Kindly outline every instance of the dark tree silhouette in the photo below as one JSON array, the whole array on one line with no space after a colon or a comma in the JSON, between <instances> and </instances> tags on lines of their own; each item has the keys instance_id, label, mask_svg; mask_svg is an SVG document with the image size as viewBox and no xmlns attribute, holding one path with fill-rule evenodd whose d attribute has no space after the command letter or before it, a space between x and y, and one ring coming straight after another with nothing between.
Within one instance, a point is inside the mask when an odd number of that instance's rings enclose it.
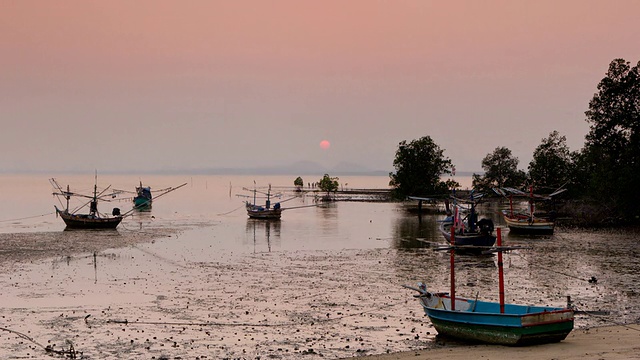
<instances>
[{"instance_id":1,"label":"dark tree silhouette","mask_svg":"<svg viewBox=\"0 0 640 360\"><path fill-rule=\"evenodd\" d=\"M447 183L441 181L441 175L451 173L451 160L444 156L444 151L429 136L425 136L417 140L414 140L409 143L405 141L400 141L393 164L396 171L395 173L389 173L390 181L389 185L394 188L394 197L401 199L409 195L420 196L430 196L448 193Z\"/></svg>"}]
</instances>

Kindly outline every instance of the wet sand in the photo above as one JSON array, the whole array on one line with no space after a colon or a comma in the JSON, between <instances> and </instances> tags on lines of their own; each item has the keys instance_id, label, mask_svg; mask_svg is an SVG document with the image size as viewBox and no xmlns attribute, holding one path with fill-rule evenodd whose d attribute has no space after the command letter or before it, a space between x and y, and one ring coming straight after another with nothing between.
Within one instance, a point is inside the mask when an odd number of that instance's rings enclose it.
<instances>
[{"instance_id":1,"label":"wet sand","mask_svg":"<svg viewBox=\"0 0 640 360\"><path fill-rule=\"evenodd\" d=\"M378 360L422 360L433 359L456 360L479 359L504 359L537 360L543 359L582 360L600 359L615 360L640 359L640 324L632 325L599 327L588 329L576 329L563 341L559 343L524 347L511 347L484 345L461 346L451 347L451 346L390 354L369 356L365 359ZM361 357L350 359L363 359Z\"/></svg>"}]
</instances>

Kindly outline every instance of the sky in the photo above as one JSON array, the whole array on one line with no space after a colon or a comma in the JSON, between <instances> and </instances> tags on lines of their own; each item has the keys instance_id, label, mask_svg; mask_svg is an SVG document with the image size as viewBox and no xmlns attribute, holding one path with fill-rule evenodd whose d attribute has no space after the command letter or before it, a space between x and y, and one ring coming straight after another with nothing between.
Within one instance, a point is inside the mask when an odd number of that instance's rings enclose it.
<instances>
[{"instance_id":1,"label":"sky","mask_svg":"<svg viewBox=\"0 0 640 360\"><path fill-rule=\"evenodd\" d=\"M147 171L284 166L307 160L331 168L342 162L371 170L393 171L393 161L399 142L430 136L459 171L482 171L481 160L497 147L506 146L520 161L519 168L526 170L536 147L554 130L565 136L570 150L581 150L589 127L584 114L612 59L622 58L634 65L640 61L640 1L550 0L414 0L379 1L373 0L170 1L162 0L58 1L0 0L0 172L97 171Z\"/></svg>"}]
</instances>

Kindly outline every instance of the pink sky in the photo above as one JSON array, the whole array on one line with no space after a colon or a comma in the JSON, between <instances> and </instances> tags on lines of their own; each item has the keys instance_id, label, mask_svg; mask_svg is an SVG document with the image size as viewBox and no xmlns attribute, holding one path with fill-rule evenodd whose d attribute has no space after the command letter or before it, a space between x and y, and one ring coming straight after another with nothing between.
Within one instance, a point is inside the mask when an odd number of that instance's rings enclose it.
<instances>
[{"instance_id":1,"label":"pink sky","mask_svg":"<svg viewBox=\"0 0 640 360\"><path fill-rule=\"evenodd\" d=\"M621 57L635 65L640 59L640 1L372 1L0 1L0 123L0 169L7 171L32 170L121 170L286 165L301 160L315 161L329 167L346 161L376 170L390 170L398 142L430 135L460 171L479 171L482 158L500 145L511 149L525 171L535 147L554 129L565 135L572 150L579 150L589 129L583 115L611 60ZM322 151L318 143L325 138L331 142L331 148Z\"/></svg>"}]
</instances>

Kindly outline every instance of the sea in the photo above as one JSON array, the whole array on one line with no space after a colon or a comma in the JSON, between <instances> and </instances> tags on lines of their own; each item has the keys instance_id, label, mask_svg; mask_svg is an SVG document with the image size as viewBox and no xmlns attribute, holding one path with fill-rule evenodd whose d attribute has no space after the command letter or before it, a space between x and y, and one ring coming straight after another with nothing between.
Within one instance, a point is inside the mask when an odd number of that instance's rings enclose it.
<instances>
[{"instance_id":1,"label":"sea","mask_svg":"<svg viewBox=\"0 0 640 360\"><path fill-rule=\"evenodd\" d=\"M98 191L110 195L98 204L100 212L110 213L116 206L123 214L131 211L133 192L141 182L156 194L151 211L132 211L114 231L66 231L62 219L55 216L54 205L64 208L67 203L52 194L56 191L50 179L75 193L92 194L96 174L4 174L0 176L0 310L0 358L43 358L47 346L58 351L73 351L87 359L190 358L275 359L336 359L460 344L440 339L409 288L422 281L433 291L450 291L450 253L437 250L445 242L437 228L444 215L410 213L405 202L350 201L320 202L312 183L320 180L318 176L302 176L305 183L302 193L293 191L296 176L240 175L127 175L97 174ZM640 269L640 248L637 229L582 229L558 227L553 235L532 237L510 235L498 213L509 204L494 202L480 206L480 216L491 218L503 232L505 245L519 248L504 255L506 302L565 307L568 301L578 309L575 326L580 328L640 321L640 288L636 275ZM461 255L456 255L456 294L495 302L499 298L496 255ZM243 203L253 197L253 189L263 193L271 186L272 199L285 209L279 222L248 219ZM388 189L387 176L339 176L340 189ZM84 205L89 199L71 199L70 208ZM157 197L165 189L185 184L176 190Z\"/></svg>"}]
</instances>

